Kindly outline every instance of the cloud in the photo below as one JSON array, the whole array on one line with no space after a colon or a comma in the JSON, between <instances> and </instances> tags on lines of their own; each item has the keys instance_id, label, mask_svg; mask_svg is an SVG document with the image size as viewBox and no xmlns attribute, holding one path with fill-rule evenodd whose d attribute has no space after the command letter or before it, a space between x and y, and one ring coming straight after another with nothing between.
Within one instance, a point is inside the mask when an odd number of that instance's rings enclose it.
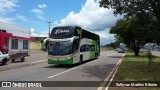
<instances>
[{"instance_id":1,"label":"cloud","mask_svg":"<svg viewBox=\"0 0 160 90\"><path fill-rule=\"evenodd\" d=\"M53 24L56 25L58 24L58 21L54 21Z\"/></svg>"},{"instance_id":2,"label":"cloud","mask_svg":"<svg viewBox=\"0 0 160 90\"><path fill-rule=\"evenodd\" d=\"M2 17L0 15L0 21L8 23L12 23L15 19L14 18L10 18Z\"/></svg>"},{"instance_id":3,"label":"cloud","mask_svg":"<svg viewBox=\"0 0 160 90\"><path fill-rule=\"evenodd\" d=\"M39 14L43 14L43 11L40 9L32 9L31 11L34 13Z\"/></svg>"},{"instance_id":4,"label":"cloud","mask_svg":"<svg viewBox=\"0 0 160 90\"><path fill-rule=\"evenodd\" d=\"M46 32L40 33L36 33L34 28L31 28L31 37L48 37L48 33Z\"/></svg>"},{"instance_id":5,"label":"cloud","mask_svg":"<svg viewBox=\"0 0 160 90\"><path fill-rule=\"evenodd\" d=\"M38 8L32 9L31 12L35 14L37 18L44 21L45 20L47 19L44 17L44 13L43 9L47 7L47 5L45 4L40 4L39 3Z\"/></svg>"},{"instance_id":6,"label":"cloud","mask_svg":"<svg viewBox=\"0 0 160 90\"><path fill-rule=\"evenodd\" d=\"M40 4L39 3L38 8L46 8L48 6L45 4Z\"/></svg>"},{"instance_id":7,"label":"cloud","mask_svg":"<svg viewBox=\"0 0 160 90\"><path fill-rule=\"evenodd\" d=\"M6 13L7 14L11 12L15 11L15 9L13 8L18 7L17 2L18 4L19 0L0 0L0 21L6 22L9 23L13 22L15 19L14 18L10 18L6 17Z\"/></svg>"},{"instance_id":8,"label":"cloud","mask_svg":"<svg viewBox=\"0 0 160 90\"><path fill-rule=\"evenodd\" d=\"M46 19L43 14L44 14L43 10L39 9L32 9L31 12L35 14L38 19L42 20L46 20Z\"/></svg>"},{"instance_id":9,"label":"cloud","mask_svg":"<svg viewBox=\"0 0 160 90\"><path fill-rule=\"evenodd\" d=\"M0 13L5 13L14 11L14 9L13 8L18 6L16 3L19 1L17 0L0 0Z\"/></svg>"},{"instance_id":10,"label":"cloud","mask_svg":"<svg viewBox=\"0 0 160 90\"><path fill-rule=\"evenodd\" d=\"M96 0L86 0L86 3L82 6L81 10L77 13L76 13L73 11L68 14L65 18L61 19L61 21L59 25L77 25L82 27L88 30L97 32L98 34L102 37L100 38L104 38L108 39L110 37L106 37L110 35L109 33L105 32L107 30L108 31L115 23L118 19L123 18L123 16L119 16L119 14L116 18L113 13L113 9L108 9L100 7L99 6L99 0L95 1ZM98 33L99 32L101 31L101 33ZM104 33L106 34L103 34Z\"/></svg>"},{"instance_id":11,"label":"cloud","mask_svg":"<svg viewBox=\"0 0 160 90\"><path fill-rule=\"evenodd\" d=\"M17 15L16 18L23 21L27 22L28 21L26 17L22 15Z\"/></svg>"}]
</instances>

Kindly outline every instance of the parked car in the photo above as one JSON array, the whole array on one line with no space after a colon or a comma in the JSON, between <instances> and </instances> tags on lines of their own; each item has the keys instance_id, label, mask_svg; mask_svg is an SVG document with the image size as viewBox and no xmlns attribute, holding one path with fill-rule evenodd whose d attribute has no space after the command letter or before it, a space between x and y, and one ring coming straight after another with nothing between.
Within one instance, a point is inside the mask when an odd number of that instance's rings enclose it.
<instances>
[{"instance_id":1,"label":"parked car","mask_svg":"<svg viewBox=\"0 0 160 90\"><path fill-rule=\"evenodd\" d=\"M9 60L9 55L7 54L5 54L0 51L0 62L2 65L6 64Z\"/></svg>"},{"instance_id":2,"label":"parked car","mask_svg":"<svg viewBox=\"0 0 160 90\"><path fill-rule=\"evenodd\" d=\"M118 53L124 53L125 51L126 50L122 48L118 48Z\"/></svg>"},{"instance_id":3,"label":"parked car","mask_svg":"<svg viewBox=\"0 0 160 90\"><path fill-rule=\"evenodd\" d=\"M156 50L160 51L160 46L157 46Z\"/></svg>"}]
</instances>

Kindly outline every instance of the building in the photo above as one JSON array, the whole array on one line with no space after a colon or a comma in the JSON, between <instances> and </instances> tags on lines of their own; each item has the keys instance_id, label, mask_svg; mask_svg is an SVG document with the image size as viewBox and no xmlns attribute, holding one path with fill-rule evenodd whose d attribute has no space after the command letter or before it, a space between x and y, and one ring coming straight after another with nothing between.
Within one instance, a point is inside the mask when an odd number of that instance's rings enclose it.
<instances>
[{"instance_id":1,"label":"building","mask_svg":"<svg viewBox=\"0 0 160 90\"><path fill-rule=\"evenodd\" d=\"M35 31L33 30L31 30L31 35L32 41L30 43L30 48L33 50L39 50L44 48L43 44L44 38L45 40L48 36L48 33L35 33Z\"/></svg>"},{"instance_id":2,"label":"building","mask_svg":"<svg viewBox=\"0 0 160 90\"><path fill-rule=\"evenodd\" d=\"M20 51L29 50L30 48L30 43L31 39L30 34L30 30L25 28L20 27L16 25L6 23L2 22L0 22L0 50L3 52L9 52L7 51L11 52L14 51L18 51L22 50Z\"/></svg>"}]
</instances>

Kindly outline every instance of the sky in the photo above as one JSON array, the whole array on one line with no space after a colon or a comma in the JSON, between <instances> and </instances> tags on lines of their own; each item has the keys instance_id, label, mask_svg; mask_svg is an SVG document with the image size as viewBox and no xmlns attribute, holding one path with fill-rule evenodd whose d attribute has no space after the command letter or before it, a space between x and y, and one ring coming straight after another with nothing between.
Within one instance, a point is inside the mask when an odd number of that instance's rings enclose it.
<instances>
[{"instance_id":1,"label":"sky","mask_svg":"<svg viewBox=\"0 0 160 90\"><path fill-rule=\"evenodd\" d=\"M45 22L51 21L51 28L62 25L77 25L92 32L99 34L101 38L101 45L105 45L106 44L114 41L114 35L109 34L109 31L111 27L115 24L117 20L122 18L124 17L119 15L115 16L113 13L113 10L100 7L99 6L99 0L0 0L0 20L1 22L5 22L17 25L28 29L31 30L33 34L38 33L48 33L48 24Z\"/></svg>"}]
</instances>

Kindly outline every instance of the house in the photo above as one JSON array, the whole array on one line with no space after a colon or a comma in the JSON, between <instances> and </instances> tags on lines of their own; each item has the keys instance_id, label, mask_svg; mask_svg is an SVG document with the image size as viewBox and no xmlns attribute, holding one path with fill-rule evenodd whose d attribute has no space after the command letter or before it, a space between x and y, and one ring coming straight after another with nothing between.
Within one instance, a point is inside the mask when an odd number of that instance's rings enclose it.
<instances>
[{"instance_id":1,"label":"house","mask_svg":"<svg viewBox=\"0 0 160 90\"><path fill-rule=\"evenodd\" d=\"M25 51L30 49L30 43L31 39L30 34L30 30L25 28L23 28L19 26L12 24L1 22L0 23L0 49L2 52L6 52L10 51L8 52L21 51Z\"/></svg>"},{"instance_id":2,"label":"house","mask_svg":"<svg viewBox=\"0 0 160 90\"><path fill-rule=\"evenodd\" d=\"M45 38L46 39L48 37L48 33L35 33L35 31L33 30L31 30L31 35L32 41L30 43L30 48L33 50L39 50L44 48L43 42Z\"/></svg>"}]
</instances>

